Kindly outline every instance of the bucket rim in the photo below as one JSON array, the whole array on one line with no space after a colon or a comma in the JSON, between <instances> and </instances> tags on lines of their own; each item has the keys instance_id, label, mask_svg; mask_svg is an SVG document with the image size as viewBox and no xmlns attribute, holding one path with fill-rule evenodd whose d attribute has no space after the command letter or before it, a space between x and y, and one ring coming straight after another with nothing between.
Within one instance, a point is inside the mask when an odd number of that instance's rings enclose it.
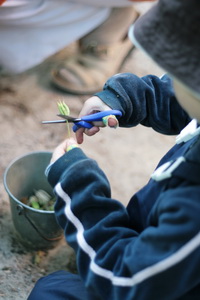
<instances>
[{"instance_id":1,"label":"bucket rim","mask_svg":"<svg viewBox=\"0 0 200 300\"><path fill-rule=\"evenodd\" d=\"M16 198L10 191L7 185L7 181L6 180L8 172L12 165L19 160L23 158L31 155L36 154L42 153L43 154L47 153L48 154L52 154L52 151L32 151L19 156L14 159L9 163L4 172L3 177L3 181L4 187L9 196L10 197L11 197L20 205L26 208L27 209L32 211L41 213L46 214L53 214L56 212L54 211L48 211L36 209L29 206L23 203Z\"/></svg>"}]
</instances>

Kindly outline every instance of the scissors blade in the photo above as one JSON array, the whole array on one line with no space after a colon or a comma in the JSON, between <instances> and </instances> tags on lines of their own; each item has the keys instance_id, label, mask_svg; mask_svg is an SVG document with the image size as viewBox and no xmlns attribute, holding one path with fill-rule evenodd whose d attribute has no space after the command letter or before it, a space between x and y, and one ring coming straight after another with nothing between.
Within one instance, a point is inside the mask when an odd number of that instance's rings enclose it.
<instances>
[{"instance_id":1,"label":"scissors blade","mask_svg":"<svg viewBox=\"0 0 200 300\"><path fill-rule=\"evenodd\" d=\"M42 124L51 124L62 123L66 123L66 120L51 120L49 121L42 121Z\"/></svg>"},{"instance_id":2,"label":"scissors blade","mask_svg":"<svg viewBox=\"0 0 200 300\"><path fill-rule=\"evenodd\" d=\"M71 122L77 122L81 121L81 118L77 118L65 115L60 114L56 115L66 120L65 123L66 121Z\"/></svg>"},{"instance_id":3,"label":"scissors blade","mask_svg":"<svg viewBox=\"0 0 200 300\"><path fill-rule=\"evenodd\" d=\"M42 124L53 124L62 123L66 123L67 121L71 123L72 122L78 122L82 120L79 118L77 118L73 117L60 114L56 115L58 116L64 119L65 120L56 120L42 121Z\"/></svg>"}]
</instances>

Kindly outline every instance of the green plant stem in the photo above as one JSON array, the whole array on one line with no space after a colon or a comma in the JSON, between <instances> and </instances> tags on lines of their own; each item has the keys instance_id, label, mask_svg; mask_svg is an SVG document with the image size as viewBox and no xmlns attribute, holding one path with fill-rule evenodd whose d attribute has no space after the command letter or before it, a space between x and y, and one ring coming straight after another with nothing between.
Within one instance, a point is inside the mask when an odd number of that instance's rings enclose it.
<instances>
[{"instance_id":1,"label":"green plant stem","mask_svg":"<svg viewBox=\"0 0 200 300\"><path fill-rule=\"evenodd\" d=\"M59 112L60 114L68 116L69 114L70 116L70 112L69 108L63 100L61 103L61 101L57 103ZM71 137L71 132L69 124L69 123L66 119L67 132L68 138Z\"/></svg>"}]
</instances>

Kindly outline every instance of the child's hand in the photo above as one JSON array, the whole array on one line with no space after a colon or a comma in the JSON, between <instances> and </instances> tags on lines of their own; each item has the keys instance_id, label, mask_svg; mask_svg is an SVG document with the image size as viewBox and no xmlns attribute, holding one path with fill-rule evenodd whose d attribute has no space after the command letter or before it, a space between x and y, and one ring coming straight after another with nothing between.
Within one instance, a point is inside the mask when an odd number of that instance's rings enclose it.
<instances>
[{"instance_id":1,"label":"child's hand","mask_svg":"<svg viewBox=\"0 0 200 300\"><path fill-rule=\"evenodd\" d=\"M94 96L85 101L85 102L79 116L80 117L98 112L103 111L110 110L111 108L104 103L101 99L96 96ZM99 132L100 128L105 126L103 122L96 122L92 128L90 129L81 128L77 130L76 135L77 141L80 145L83 141L83 135L84 133L89 136L92 136L98 132ZM116 127L118 124L117 118L111 117L108 120L108 126L111 127Z\"/></svg>"},{"instance_id":2,"label":"child's hand","mask_svg":"<svg viewBox=\"0 0 200 300\"><path fill-rule=\"evenodd\" d=\"M51 163L53 163L67 152L78 146L77 143L77 142L74 138L70 137L72 138L67 139L61 143L61 144L56 147L54 151L51 159Z\"/></svg>"}]
</instances>

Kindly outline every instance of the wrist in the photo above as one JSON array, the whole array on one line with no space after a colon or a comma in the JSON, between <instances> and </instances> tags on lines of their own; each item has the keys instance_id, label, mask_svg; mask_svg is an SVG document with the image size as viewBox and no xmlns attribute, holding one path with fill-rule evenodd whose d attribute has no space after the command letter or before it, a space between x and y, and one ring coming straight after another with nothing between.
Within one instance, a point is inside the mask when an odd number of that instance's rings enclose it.
<instances>
[{"instance_id":1,"label":"wrist","mask_svg":"<svg viewBox=\"0 0 200 300\"><path fill-rule=\"evenodd\" d=\"M76 144L72 144L68 146L65 151L68 152L74 149L74 148L78 148L78 145Z\"/></svg>"}]
</instances>

